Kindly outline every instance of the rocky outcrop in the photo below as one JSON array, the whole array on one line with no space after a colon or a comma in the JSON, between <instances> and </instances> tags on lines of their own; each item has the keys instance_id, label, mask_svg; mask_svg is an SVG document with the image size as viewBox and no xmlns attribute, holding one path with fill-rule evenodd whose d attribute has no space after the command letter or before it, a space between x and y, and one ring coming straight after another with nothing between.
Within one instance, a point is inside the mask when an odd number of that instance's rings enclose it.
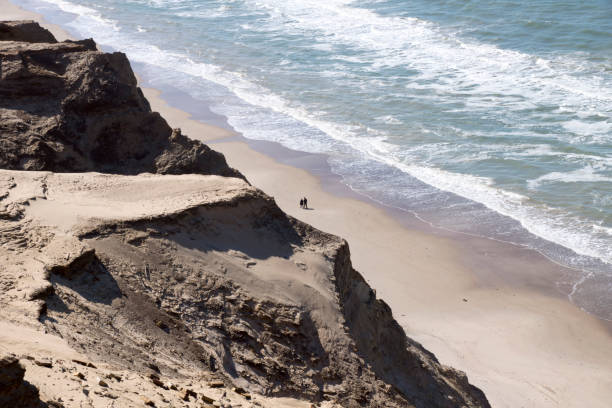
<instances>
[{"instance_id":1,"label":"rocky outcrop","mask_svg":"<svg viewBox=\"0 0 612 408\"><path fill-rule=\"evenodd\" d=\"M58 43L48 37L49 42L22 42L44 39L43 33L31 29L32 23L11 24L3 23L2 27L14 27L13 34L4 36L21 42L0 40L0 167L7 169L32 170L47 170L57 172L101 171L109 173L136 174L144 172L171 174L195 173L242 177L238 172L228 166L223 155L197 141L188 139L177 130L173 131L162 117L151 109L140 89L125 54L99 52L92 40Z\"/></svg>"},{"instance_id":2,"label":"rocky outcrop","mask_svg":"<svg viewBox=\"0 0 612 408\"><path fill-rule=\"evenodd\" d=\"M57 42L53 35L46 29L42 27L36 22L29 20L23 21L0 21L0 41L18 41L34 43L53 43Z\"/></svg>"},{"instance_id":3,"label":"rocky outcrop","mask_svg":"<svg viewBox=\"0 0 612 408\"><path fill-rule=\"evenodd\" d=\"M37 388L24 380L25 369L14 355L4 353L0 353L0 407L38 408L47 407L39 398L39 393Z\"/></svg>"}]
</instances>

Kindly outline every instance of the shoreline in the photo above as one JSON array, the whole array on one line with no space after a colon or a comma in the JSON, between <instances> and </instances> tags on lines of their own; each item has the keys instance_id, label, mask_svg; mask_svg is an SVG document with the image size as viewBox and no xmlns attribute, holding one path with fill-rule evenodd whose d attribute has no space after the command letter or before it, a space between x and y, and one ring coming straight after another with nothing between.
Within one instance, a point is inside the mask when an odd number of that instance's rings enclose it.
<instances>
[{"instance_id":1,"label":"shoreline","mask_svg":"<svg viewBox=\"0 0 612 408\"><path fill-rule=\"evenodd\" d=\"M560 297L571 302L566 292L552 283L572 274L583 271L562 264L536 249L519 244L481 235L458 231L435 225L415 213L380 202L352 189L342 181L342 176L334 173L327 161L329 155L294 150L272 141L250 139L235 131L228 129L230 126L224 118L211 112L206 105L180 90L163 88L157 89L152 87L148 78L139 73L138 78L146 97L151 103L155 102L156 110L163 113L169 123L174 122L181 125L184 133L190 135L187 130L192 130L195 137L219 151L224 151L223 146L228 143L245 144L251 150L260 154L283 166L301 170L314 177L320 187L324 192L333 196L360 201L385 213L403 227L423 233L452 239L454 243L462 246L462 253L472 254L479 248L490 249L495 246L504 246L508 253L517 254L527 260L543 264L550 263L546 274L539 274L535 277L515 272L501 277L508 283L517 288L523 287L540 290L553 297ZM203 115L198 115L182 110L186 106L194 103L199 104L198 108L208 111ZM612 321L585 311L589 315L609 325L612 333ZM288 202L287 207L282 210L298 218L302 213L293 210ZM274 197L286 195L271 184L265 191L277 191ZM483 286L491 276L481 275L478 283ZM250 169L246 175L256 173L258 170ZM491 281L492 288L497 282L494 277ZM227 154L232 155L233 149L229 148ZM312 219L309 223L315 225L317 221ZM240 160L238 167L246 160ZM219 122L211 126L211 121ZM205 132L205 137L197 137ZM139 63L133 65L138 68Z\"/></svg>"},{"instance_id":2,"label":"shoreline","mask_svg":"<svg viewBox=\"0 0 612 408\"><path fill-rule=\"evenodd\" d=\"M145 87L144 92L154 110L160 112L172 127L181 127L187 136L201 140L225 155L230 165L242 171L251 183L273 197L285 212L324 231L341 236L349 242L354 266L377 291L377 296L386 301L409 336L420 342L442 362L466 372L471 382L483 390L493 406L574 406L605 407L612 395L612 325L581 310L554 288L553 279L562 277L566 270L535 251L484 238L471 237L432 228L404 212L400 214L371 202L339 183L339 177L326 173L324 158L311 154L292 151L272 142L248 141L234 132L201 122L195 117L174 107L173 98L185 97ZM18 15L41 21L40 15L23 11L5 0L1 0L5 20ZM296 201L305 194L314 211L301 211ZM50 25L42 20L42 26L50 27L59 40L70 37L59 27Z\"/></svg>"}]
</instances>

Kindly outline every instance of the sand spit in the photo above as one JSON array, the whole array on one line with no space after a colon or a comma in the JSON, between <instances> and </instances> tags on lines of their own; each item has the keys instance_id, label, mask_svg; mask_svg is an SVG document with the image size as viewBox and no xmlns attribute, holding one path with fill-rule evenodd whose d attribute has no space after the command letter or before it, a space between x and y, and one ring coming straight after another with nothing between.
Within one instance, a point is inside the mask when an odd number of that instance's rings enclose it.
<instances>
[{"instance_id":1,"label":"sand spit","mask_svg":"<svg viewBox=\"0 0 612 408\"><path fill-rule=\"evenodd\" d=\"M18 356L26 369L25 380L39 388L41 400L49 406L296 406L313 403L323 406L364 407L489 407L483 392L469 384L464 373L440 364L432 354L406 336L389 309L351 265L347 242L283 214L272 198L247 183L241 174L227 166L222 155L172 129L148 105L123 54L98 52L92 40L32 44L26 40L48 34L29 22L2 25L12 41L0 41L1 72L0 77L0 168L0 197L0 258L3 266L0 276L0 319L3 326L0 349ZM17 362L9 355L6 360L11 367Z\"/></svg>"}]
</instances>

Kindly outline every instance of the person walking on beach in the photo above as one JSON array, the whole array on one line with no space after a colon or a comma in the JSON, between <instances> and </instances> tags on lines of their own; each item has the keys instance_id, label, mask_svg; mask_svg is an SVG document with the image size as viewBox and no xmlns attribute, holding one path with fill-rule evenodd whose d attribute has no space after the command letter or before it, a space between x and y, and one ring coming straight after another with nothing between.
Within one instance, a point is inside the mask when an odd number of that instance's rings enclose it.
<instances>
[{"instance_id":1,"label":"person walking on beach","mask_svg":"<svg viewBox=\"0 0 612 408\"><path fill-rule=\"evenodd\" d=\"M300 207L303 208L304 208L304 199L300 199Z\"/></svg>"},{"instance_id":2,"label":"person walking on beach","mask_svg":"<svg viewBox=\"0 0 612 408\"><path fill-rule=\"evenodd\" d=\"M306 209L308 208L307 202L307 198L305 196L303 199L303 208Z\"/></svg>"}]
</instances>

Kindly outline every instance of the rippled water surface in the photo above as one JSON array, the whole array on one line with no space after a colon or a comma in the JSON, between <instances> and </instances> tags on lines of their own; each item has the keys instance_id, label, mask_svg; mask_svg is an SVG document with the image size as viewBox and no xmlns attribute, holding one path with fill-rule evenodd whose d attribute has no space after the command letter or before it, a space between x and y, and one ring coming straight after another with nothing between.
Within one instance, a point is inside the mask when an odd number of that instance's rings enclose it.
<instances>
[{"instance_id":1,"label":"rippled water surface","mask_svg":"<svg viewBox=\"0 0 612 408\"><path fill-rule=\"evenodd\" d=\"M352 188L386 204L414 212L436 225L522 244L538 249L554 260L578 268L569 295L586 309L605 317L612 316L612 164L612 3L608 0L565 1L401 0L374 1L256 0L212 1L178 0L18 0L24 7L42 12L77 36L94 37L101 45L125 51L132 61L144 64L142 69L157 87L172 86L210 104L213 112L226 116L230 125L249 138L275 141L295 149L329 154L330 165Z\"/></svg>"}]
</instances>

